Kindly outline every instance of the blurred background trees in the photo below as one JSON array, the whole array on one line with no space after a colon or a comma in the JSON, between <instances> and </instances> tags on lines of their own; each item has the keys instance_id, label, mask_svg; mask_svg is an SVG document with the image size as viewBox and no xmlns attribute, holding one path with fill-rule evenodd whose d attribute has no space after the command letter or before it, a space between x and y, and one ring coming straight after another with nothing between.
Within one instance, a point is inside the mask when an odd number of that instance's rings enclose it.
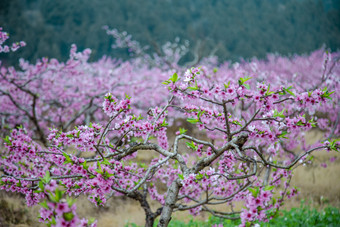
<instances>
[{"instance_id":1,"label":"blurred background trees","mask_svg":"<svg viewBox=\"0 0 340 227\"><path fill-rule=\"evenodd\" d=\"M340 48L340 0L213 0L209 1L201 0L104 0L97 1L87 0L61 0L55 1L33 0L1 0L0 5L0 25L11 34L11 42L24 40L28 45L20 50L20 54L14 54L0 55L0 59L6 64L13 64L17 62L19 56L34 62L36 58L51 57L61 60L67 60L71 43L76 43L79 49L92 48L92 61L106 55L125 59L130 56L127 50L112 49L113 38L106 35L101 26L107 25L111 28L116 28L120 31L126 31L142 44L150 46L149 52L155 51L155 46L160 46L168 41L174 41L176 37L190 41L191 49L199 50L203 56L207 56L214 48L220 61L231 60L248 59L254 56L262 58L269 52L277 52L284 55L308 53L325 45L334 51ZM193 53L189 52L183 62L194 59Z\"/></svg>"}]
</instances>

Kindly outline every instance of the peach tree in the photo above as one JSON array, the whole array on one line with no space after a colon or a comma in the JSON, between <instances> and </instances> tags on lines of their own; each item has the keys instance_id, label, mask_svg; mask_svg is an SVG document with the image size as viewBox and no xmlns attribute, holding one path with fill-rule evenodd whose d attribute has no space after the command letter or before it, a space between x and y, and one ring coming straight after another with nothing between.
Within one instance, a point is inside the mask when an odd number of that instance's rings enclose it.
<instances>
[{"instance_id":1,"label":"peach tree","mask_svg":"<svg viewBox=\"0 0 340 227\"><path fill-rule=\"evenodd\" d=\"M40 221L50 226L96 226L94 220L79 219L73 197L84 195L97 206L102 206L113 196L126 196L139 202L145 213L146 226L152 226L159 216L158 226L167 226L174 212L188 210L193 216L205 211L222 218L241 219L243 226L249 226L256 221L265 221L275 216L285 200L297 194L298 190L290 185L293 169L312 160L312 152L324 150L339 151L339 142L335 139L340 135L339 116L339 77L338 54L318 51L309 56L288 58L269 55L267 61L254 60L235 64L224 63L218 67L210 61L201 61L202 67L192 67L188 69L178 66L166 69L162 66L141 66L138 60L123 62L106 58L92 63L88 62L89 50L77 53L74 45L67 63L61 63L54 59L43 59L32 65L21 60L20 69L2 66L0 92L2 125L3 143L1 150L0 168L1 174L0 189L24 194L29 207L40 203ZM314 144L305 143L305 133L316 127L324 131L325 139ZM178 118L187 120L195 129L179 128L177 132L172 134L168 129ZM137 160L144 152L151 153L154 159L143 161ZM156 209L151 207L150 200L158 201L159 205ZM214 209L219 204L225 204L226 210ZM244 208L236 209L235 203L242 203Z\"/></svg>"}]
</instances>

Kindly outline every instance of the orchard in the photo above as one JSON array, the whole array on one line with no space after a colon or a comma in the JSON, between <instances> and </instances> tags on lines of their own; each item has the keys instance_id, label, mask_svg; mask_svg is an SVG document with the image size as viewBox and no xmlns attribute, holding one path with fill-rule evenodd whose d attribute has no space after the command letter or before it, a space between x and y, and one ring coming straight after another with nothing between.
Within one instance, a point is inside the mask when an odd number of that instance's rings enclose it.
<instances>
[{"instance_id":1,"label":"orchard","mask_svg":"<svg viewBox=\"0 0 340 227\"><path fill-rule=\"evenodd\" d=\"M27 206L41 205L39 220L49 226L96 226L96 221L79 217L76 212L75 197L86 194L89 201L97 206L102 206L112 197L127 197L138 201L145 213L145 226L152 226L158 217L158 226L168 226L173 213L188 210L193 216L205 211L215 216L228 219L241 219L242 226L251 226L256 221L268 221L277 214L284 201L296 195L299 190L289 185L295 168L313 161L313 152L339 152L340 118L340 79L339 53L330 53L322 49L305 56L283 57L269 54L266 60L254 60L247 62L219 64L213 56L193 61L190 65L182 66L178 63L188 47L177 42L164 45L158 53L151 55L128 35L105 27L106 31L116 39L116 48L128 48L132 55L130 60L122 61L105 57L96 62L88 62L91 50L78 51L74 44L71 48L69 60L65 62L45 58L37 60L36 64L31 64L21 59L19 68L2 65L0 71L0 108L2 144L0 154L0 189L25 195ZM0 52L14 51L25 46L24 42L5 45L8 34L0 30ZM305 136L309 130L323 130L324 138L311 146L306 143ZM169 135L168 129L180 119L185 119L195 129L179 128L176 134ZM153 153L152 161L135 161L141 152ZM220 203L230 208L228 212L215 209ZM149 203L153 200L159 203L158 209L152 209ZM234 209L234 204L241 203L244 207L238 210ZM194 132L201 131L204 136L197 136Z\"/></svg>"}]
</instances>

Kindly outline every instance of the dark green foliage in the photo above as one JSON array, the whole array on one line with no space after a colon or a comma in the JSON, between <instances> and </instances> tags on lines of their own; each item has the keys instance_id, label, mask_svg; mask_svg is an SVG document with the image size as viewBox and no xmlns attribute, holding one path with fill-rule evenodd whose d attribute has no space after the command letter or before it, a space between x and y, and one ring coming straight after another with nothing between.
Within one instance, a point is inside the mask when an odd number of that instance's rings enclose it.
<instances>
[{"instance_id":1,"label":"dark green foliage","mask_svg":"<svg viewBox=\"0 0 340 227\"><path fill-rule=\"evenodd\" d=\"M161 45L178 37L189 40L193 50L196 44L200 43L199 51L206 57L214 48L221 61L228 60L239 60L239 58L264 57L269 52L276 52L286 55L292 53L302 54L319 48L324 44L333 50L340 48L340 8L338 0L242 0L194 0L147 0L103 0L99 1L87 0L61 0L55 1L33 0L1 0L0 5L0 25L11 34L11 41L25 40L28 45L20 50L19 54L15 53L0 55L0 59L12 64L17 61L18 56L34 61L38 58L46 56L64 60L68 58L71 43L76 43L80 49L87 48L93 49L92 60L97 59L104 55L109 55L121 58L129 57L127 50L112 50L110 45L114 42L102 29L103 24L113 28L117 28L121 31L125 30L143 45L150 45L150 51L155 51L154 44ZM193 58L193 54L189 53L186 57L187 62Z\"/></svg>"}]
</instances>

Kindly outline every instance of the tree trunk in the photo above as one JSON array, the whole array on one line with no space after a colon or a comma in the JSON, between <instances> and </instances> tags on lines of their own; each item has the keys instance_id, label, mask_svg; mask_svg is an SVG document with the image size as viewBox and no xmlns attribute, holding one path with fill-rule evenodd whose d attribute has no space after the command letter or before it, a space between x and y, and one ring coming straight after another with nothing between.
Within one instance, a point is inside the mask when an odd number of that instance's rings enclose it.
<instances>
[{"instance_id":1,"label":"tree trunk","mask_svg":"<svg viewBox=\"0 0 340 227\"><path fill-rule=\"evenodd\" d=\"M153 226L155 219L154 215L150 215L146 214L146 218L145 227L153 227Z\"/></svg>"},{"instance_id":2,"label":"tree trunk","mask_svg":"<svg viewBox=\"0 0 340 227\"><path fill-rule=\"evenodd\" d=\"M165 203L165 204L163 207L159 222L157 226L160 227L167 227L171 219L172 214L174 206L177 200L177 197L179 192L180 186L178 182L177 183L178 179L174 181L173 182L168 189L166 198Z\"/></svg>"},{"instance_id":3,"label":"tree trunk","mask_svg":"<svg viewBox=\"0 0 340 227\"><path fill-rule=\"evenodd\" d=\"M155 212L152 212L151 208L147 200L147 187L144 187L144 192L143 194L137 191L134 192L127 195L129 197L133 199L138 201L143 209L145 213L145 227L153 227L155 219L161 214L163 207L158 208Z\"/></svg>"}]
</instances>

